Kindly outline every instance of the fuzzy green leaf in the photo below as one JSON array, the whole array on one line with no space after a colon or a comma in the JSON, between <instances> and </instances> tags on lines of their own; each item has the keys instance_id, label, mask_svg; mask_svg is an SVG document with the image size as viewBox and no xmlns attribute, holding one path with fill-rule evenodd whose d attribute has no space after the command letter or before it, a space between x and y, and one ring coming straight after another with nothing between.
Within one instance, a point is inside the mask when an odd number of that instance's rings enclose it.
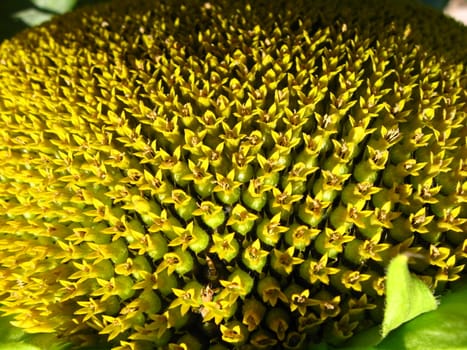
<instances>
[{"instance_id":1,"label":"fuzzy green leaf","mask_svg":"<svg viewBox=\"0 0 467 350\"><path fill-rule=\"evenodd\" d=\"M31 0L32 3L39 8L50 11L52 12L61 14L69 11L73 9L77 2L77 0Z\"/></svg>"},{"instance_id":2,"label":"fuzzy green leaf","mask_svg":"<svg viewBox=\"0 0 467 350\"><path fill-rule=\"evenodd\" d=\"M48 12L42 11L32 7L17 12L13 14L13 17L22 21L29 26L35 26L47 21L48 20L52 18L53 14Z\"/></svg>"},{"instance_id":3,"label":"fuzzy green leaf","mask_svg":"<svg viewBox=\"0 0 467 350\"><path fill-rule=\"evenodd\" d=\"M0 350L66 350L70 348L70 344L66 343L59 339L53 334L28 334L19 328L15 327L10 324L12 317L0 316Z\"/></svg>"},{"instance_id":4,"label":"fuzzy green leaf","mask_svg":"<svg viewBox=\"0 0 467 350\"><path fill-rule=\"evenodd\" d=\"M402 254L394 258L390 263L388 267L386 281L386 305L382 328L382 338L386 337L389 332L404 323L411 320L421 314L436 309L437 305L437 301L428 287L418 278L410 274L408 267L408 256Z\"/></svg>"},{"instance_id":5,"label":"fuzzy green leaf","mask_svg":"<svg viewBox=\"0 0 467 350\"><path fill-rule=\"evenodd\" d=\"M13 350L11 349L20 350L40 350L40 348L33 345L23 343L19 342L11 342L13 343L8 343L0 344L0 350Z\"/></svg>"},{"instance_id":6,"label":"fuzzy green leaf","mask_svg":"<svg viewBox=\"0 0 467 350\"><path fill-rule=\"evenodd\" d=\"M377 350L392 350L399 349L422 350L463 350L467 349L467 283L462 283L464 284L455 290L449 292L441 298L440 305L436 310L422 314L414 319L395 330L377 346Z\"/></svg>"},{"instance_id":7,"label":"fuzzy green leaf","mask_svg":"<svg viewBox=\"0 0 467 350\"><path fill-rule=\"evenodd\" d=\"M355 336L348 342L344 346L337 349L323 343L316 347L310 347L310 349L317 350L442 350L467 350L467 317L467 283L464 283L440 298L440 303L437 309L422 314L392 330L390 334L380 342L379 341L381 336L378 327L372 328Z\"/></svg>"}]
</instances>

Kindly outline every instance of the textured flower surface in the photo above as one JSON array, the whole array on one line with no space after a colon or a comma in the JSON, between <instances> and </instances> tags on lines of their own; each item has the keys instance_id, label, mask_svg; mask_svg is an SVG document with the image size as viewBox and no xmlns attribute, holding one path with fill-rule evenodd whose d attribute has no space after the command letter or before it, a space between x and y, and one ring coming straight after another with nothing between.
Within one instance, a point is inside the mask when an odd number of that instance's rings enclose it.
<instances>
[{"instance_id":1,"label":"textured flower surface","mask_svg":"<svg viewBox=\"0 0 467 350\"><path fill-rule=\"evenodd\" d=\"M82 9L25 32L0 45L0 311L15 318L13 324L32 333L55 332L81 345L107 341L116 349L191 348L298 349L311 342L341 342L382 320L385 269L391 258L402 252L414 257L409 266L432 290L441 291L464 275L467 226L466 189L467 28L429 9L398 1L235 1L122 1Z\"/></svg>"}]
</instances>

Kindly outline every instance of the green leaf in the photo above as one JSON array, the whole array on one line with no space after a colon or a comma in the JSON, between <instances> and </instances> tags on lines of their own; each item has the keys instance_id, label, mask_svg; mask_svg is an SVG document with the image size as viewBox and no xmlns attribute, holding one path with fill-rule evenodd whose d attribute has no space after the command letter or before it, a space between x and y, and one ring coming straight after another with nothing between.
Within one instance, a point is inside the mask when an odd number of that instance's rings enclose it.
<instances>
[{"instance_id":1,"label":"green leaf","mask_svg":"<svg viewBox=\"0 0 467 350\"><path fill-rule=\"evenodd\" d=\"M36 347L40 350L68 350L70 347L70 343L67 343L57 337L57 335L53 333L38 333L36 334L26 334L20 339L25 343Z\"/></svg>"},{"instance_id":2,"label":"green leaf","mask_svg":"<svg viewBox=\"0 0 467 350\"><path fill-rule=\"evenodd\" d=\"M62 14L69 11L73 9L77 2L77 0L31 0L32 3L39 8L59 14Z\"/></svg>"},{"instance_id":3,"label":"green leaf","mask_svg":"<svg viewBox=\"0 0 467 350\"><path fill-rule=\"evenodd\" d=\"M463 283L462 285L446 294L441 299L439 307L435 310L421 315L395 330L377 346L377 350L402 350L406 349L415 350L467 350L467 283Z\"/></svg>"},{"instance_id":4,"label":"green leaf","mask_svg":"<svg viewBox=\"0 0 467 350\"><path fill-rule=\"evenodd\" d=\"M71 10L76 6L77 0L30 0L37 8L32 7L21 10L14 13L12 17L19 19L25 23L29 26L35 26L40 24L48 20L57 14L62 14Z\"/></svg>"},{"instance_id":5,"label":"green leaf","mask_svg":"<svg viewBox=\"0 0 467 350\"><path fill-rule=\"evenodd\" d=\"M454 284L455 289L449 291L440 298L440 302L437 309L422 314L392 330L389 335L377 345L374 336L378 331L378 327L373 328L361 333L354 337L342 347L336 348L323 344L318 345L318 347L310 346L309 350L467 350L467 281L460 284Z\"/></svg>"},{"instance_id":6,"label":"green leaf","mask_svg":"<svg viewBox=\"0 0 467 350\"><path fill-rule=\"evenodd\" d=\"M0 350L41 350L41 349L33 345L28 344L20 342L12 342L10 343L6 343L0 344Z\"/></svg>"},{"instance_id":7,"label":"green leaf","mask_svg":"<svg viewBox=\"0 0 467 350\"><path fill-rule=\"evenodd\" d=\"M4 316L0 313L0 344L12 342L20 341L21 339L24 335L24 331L11 325L10 322L13 318L11 316L9 317Z\"/></svg>"},{"instance_id":8,"label":"green leaf","mask_svg":"<svg viewBox=\"0 0 467 350\"><path fill-rule=\"evenodd\" d=\"M389 264L386 279L386 304L382 327L382 338L386 337L389 332L395 329L402 324L413 319L420 314L436 309L437 305L437 301L428 287L419 279L410 273L408 267L408 256L403 254L395 257Z\"/></svg>"},{"instance_id":9,"label":"green leaf","mask_svg":"<svg viewBox=\"0 0 467 350\"><path fill-rule=\"evenodd\" d=\"M54 334L28 334L19 328L15 327L9 323L13 320L13 316L4 316L0 314L0 350L67 350L70 348L70 344L66 343Z\"/></svg>"},{"instance_id":10,"label":"green leaf","mask_svg":"<svg viewBox=\"0 0 467 350\"><path fill-rule=\"evenodd\" d=\"M17 12L13 14L13 17L19 19L25 23L29 26L35 26L40 24L48 20L52 17L53 17L53 14L48 12L43 11L33 8L27 8L29 9L22 10Z\"/></svg>"}]
</instances>

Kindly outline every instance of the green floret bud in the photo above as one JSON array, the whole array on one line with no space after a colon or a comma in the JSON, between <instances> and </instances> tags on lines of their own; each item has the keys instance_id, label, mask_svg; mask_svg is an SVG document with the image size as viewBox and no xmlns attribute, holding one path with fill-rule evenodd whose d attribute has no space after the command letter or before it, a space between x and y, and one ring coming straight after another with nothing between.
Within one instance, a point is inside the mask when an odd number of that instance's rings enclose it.
<instances>
[{"instance_id":1,"label":"green floret bud","mask_svg":"<svg viewBox=\"0 0 467 350\"><path fill-rule=\"evenodd\" d=\"M176 271L179 275L183 275L193 270L194 263L193 258L189 252L178 247L175 251L164 254L163 260L159 265L155 273L159 273L166 269L169 275Z\"/></svg>"},{"instance_id":2,"label":"green floret bud","mask_svg":"<svg viewBox=\"0 0 467 350\"><path fill-rule=\"evenodd\" d=\"M310 244L313 239L320 233L320 229L312 229L306 225L292 224L287 231L284 236L286 243L291 246L300 251L304 251Z\"/></svg>"},{"instance_id":3,"label":"green floret bud","mask_svg":"<svg viewBox=\"0 0 467 350\"><path fill-rule=\"evenodd\" d=\"M221 325L220 328L222 334L222 338L225 342L237 345L241 345L247 340L248 336L248 331L244 325L238 321L232 321L225 325Z\"/></svg>"},{"instance_id":4,"label":"green floret bud","mask_svg":"<svg viewBox=\"0 0 467 350\"><path fill-rule=\"evenodd\" d=\"M279 283L273 276L267 276L263 278L258 282L257 291L261 297L264 302L269 304L274 307L280 299L286 304L288 300L286 295L282 291Z\"/></svg>"},{"instance_id":5,"label":"green floret bud","mask_svg":"<svg viewBox=\"0 0 467 350\"><path fill-rule=\"evenodd\" d=\"M268 349L272 347L277 345L278 341L274 336L273 333L260 329L262 330L255 331L251 336L251 344L258 349Z\"/></svg>"},{"instance_id":6,"label":"green floret bud","mask_svg":"<svg viewBox=\"0 0 467 350\"><path fill-rule=\"evenodd\" d=\"M177 344L172 343L168 344L170 350L202 350L202 345L196 336L195 336L191 334L185 334L178 340Z\"/></svg>"},{"instance_id":7,"label":"green floret bud","mask_svg":"<svg viewBox=\"0 0 467 350\"><path fill-rule=\"evenodd\" d=\"M266 184L266 178L262 177L257 178L250 181L248 187L242 194L242 199L245 204L248 208L252 209L258 212L260 212L267 202L268 197L267 192L271 186Z\"/></svg>"},{"instance_id":8,"label":"green floret bud","mask_svg":"<svg viewBox=\"0 0 467 350\"><path fill-rule=\"evenodd\" d=\"M213 189L217 196L221 202L227 205L231 205L235 203L239 200L241 192L240 188L241 182L234 180L235 176L235 172L231 170L225 178L222 174L217 173L217 185Z\"/></svg>"},{"instance_id":9,"label":"green floret bud","mask_svg":"<svg viewBox=\"0 0 467 350\"><path fill-rule=\"evenodd\" d=\"M166 198L163 204L173 204L175 210L178 215L184 220L190 220L193 216L193 212L197 209L196 200L181 189L174 189L171 193L170 198Z\"/></svg>"},{"instance_id":10,"label":"green floret bud","mask_svg":"<svg viewBox=\"0 0 467 350\"><path fill-rule=\"evenodd\" d=\"M147 234L131 243L128 247L131 249L137 250L140 255L137 258L142 256L144 254L148 254L148 256L152 258L153 261L156 261L162 258L165 253L167 253L168 249L167 239L163 235L159 233L150 233L152 234Z\"/></svg>"},{"instance_id":11,"label":"green floret bud","mask_svg":"<svg viewBox=\"0 0 467 350\"><path fill-rule=\"evenodd\" d=\"M149 262L144 256L141 255L134 258L133 259L129 258L124 262L115 266L115 273L121 275L126 275L124 276L132 275L136 280L140 280L144 278L144 273L149 273L152 271L152 267Z\"/></svg>"},{"instance_id":12,"label":"green floret bud","mask_svg":"<svg viewBox=\"0 0 467 350\"><path fill-rule=\"evenodd\" d=\"M193 252L198 253L204 250L208 246L209 242L209 237L205 230L203 229L192 220L185 228L179 227L173 227L176 236L168 243L168 246L171 247L181 246L181 250L185 250L189 247Z\"/></svg>"},{"instance_id":13,"label":"green floret bud","mask_svg":"<svg viewBox=\"0 0 467 350\"><path fill-rule=\"evenodd\" d=\"M326 255L332 258L334 258L343 251L345 244L351 241L355 238L353 235L347 234L345 227L341 226L340 228L334 229L327 227L324 232L319 233L314 242L314 246L317 251L323 255Z\"/></svg>"},{"instance_id":14,"label":"green floret bud","mask_svg":"<svg viewBox=\"0 0 467 350\"><path fill-rule=\"evenodd\" d=\"M304 260L300 258L294 256L294 247L292 246L285 251L281 251L276 249L273 250L273 254L271 255L271 259L270 263L272 268L273 269L280 274L286 276L292 273L295 265L301 264Z\"/></svg>"},{"instance_id":15,"label":"green floret bud","mask_svg":"<svg viewBox=\"0 0 467 350\"><path fill-rule=\"evenodd\" d=\"M254 281L252 277L246 272L238 268L229 275L228 280L220 281L221 285L225 288L219 293L219 298L222 298L223 296L227 297L231 300L235 300L239 297L243 298L250 293L254 285Z\"/></svg>"},{"instance_id":16,"label":"green floret bud","mask_svg":"<svg viewBox=\"0 0 467 350\"><path fill-rule=\"evenodd\" d=\"M197 209L193 211L193 215L200 216L203 222L212 229L214 230L224 223L225 217L224 211L222 206L214 204L213 202L207 201L202 201Z\"/></svg>"},{"instance_id":17,"label":"green floret bud","mask_svg":"<svg viewBox=\"0 0 467 350\"><path fill-rule=\"evenodd\" d=\"M305 163L298 162L293 165L293 167L285 177L282 177L282 184L281 182L283 188L287 188L290 183L292 187L291 193L295 195L305 193L307 189L307 182L309 175L313 173L319 169L318 167L314 167L308 168L306 167Z\"/></svg>"},{"instance_id":18,"label":"green floret bud","mask_svg":"<svg viewBox=\"0 0 467 350\"><path fill-rule=\"evenodd\" d=\"M270 246L275 246L282 237L283 233L287 231L287 227L281 225L281 214L279 213L270 218L264 218L257 226L256 234L259 239L264 243Z\"/></svg>"},{"instance_id":19,"label":"green floret bud","mask_svg":"<svg viewBox=\"0 0 467 350\"><path fill-rule=\"evenodd\" d=\"M285 339L287 329L289 328L290 318L289 314L285 310L281 308L272 308L267 312L265 320L266 324L269 329L276 334L278 340L281 341Z\"/></svg>"},{"instance_id":20,"label":"green floret bud","mask_svg":"<svg viewBox=\"0 0 467 350\"><path fill-rule=\"evenodd\" d=\"M258 300L254 299L246 299L243 308L243 318L242 323L247 326L248 331L251 332L260 326L262 320L263 320L266 310L266 306Z\"/></svg>"},{"instance_id":21,"label":"green floret bud","mask_svg":"<svg viewBox=\"0 0 467 350\"><path fill-rule=\"evenodd\" d=\"M292 184L288 184L282 192L276 188L272 188L272 198L269 202L269 209L272 214L280 214L281 218L285 219L289 217L292 212L294 207L294 203L300 201L302 195L297 194L293 194Z\"/></svg>"},{"instance_id":22,"label":"green floret bud","mask_svg":"<svg viewBox=\"0 0 467 350\"><path fill-rule=\"evenodd\" d=\"M300 276L306 280L313 284L317 282L320 282L327 285L330 283L330 276L339 272L339 268L328 266L328 255L324 254L319 261L312 258L306 259L300 266Z\"/></svg>"},{"instance_id":23,"label":"green floret bud","mask_svg":"<svg viewBox=\"0 0 467 350\"><path fill-rule=\"evenodd\" d=\"M233 230L242 235L245 235L252 230L256 221L258 217L257 215L247 210L246 208L239 204L236 204L231 213L229 218L226 223L226 225L231 226Z\"/></svg>"},{"instance_id":24,"label":"green floret bud","mask_svg":"<svg viewBox=\"0 0 467 350\"><path fill-rule=\"evenodd\" d=\"M330 202L321 200L320 197L314 198L309 195L307 195L305 199L305 203L300 204L298 211L298 215L301 220L312 227L315 227L325 218L326 210L330 205Z\"/></svg>"},{"instance_id":25,"label":"green floret bud","mask_svg":"<svg viewBox=\"0 0 467 350\"><path fill-rule=\"evenodd\" d=\"M242 260L245 265L251 270L261 273L264 267L266 265L269 252L261 249L261 243L258 239L253 242L247 246L242 254Z\"/></svg>"},{"instance_id":26,"label":"green floret bud","mask_svg":"<svg viewBox=\"0 0 467 350\"><path fill-rule=\"evenodd\" d=\"M240 246L238 242L235 238L235 233L228 233L224 235L221 235L216 232L212 235L213 245L210 249L210 253L217 253L218 257L229 262L233 260L238 254L240 250Z\"/></svg>"},{"instance_id":27,"label":"green floret bud","mask_svg":"<svg viewBox=\"0 0 467 350\"><path fill-rule=\"evenodd\" d=\"M101 296L101 300L105 300L109 297L115 295L124 300L131 298L135 292L132 288L133 286L133 281L130 277L126 276L117 276L116 278L112 277L109 281L101 279L97 279L97 283L102 287L98 289L92 294L95 296Z\"/></svg>"}]
</instances>

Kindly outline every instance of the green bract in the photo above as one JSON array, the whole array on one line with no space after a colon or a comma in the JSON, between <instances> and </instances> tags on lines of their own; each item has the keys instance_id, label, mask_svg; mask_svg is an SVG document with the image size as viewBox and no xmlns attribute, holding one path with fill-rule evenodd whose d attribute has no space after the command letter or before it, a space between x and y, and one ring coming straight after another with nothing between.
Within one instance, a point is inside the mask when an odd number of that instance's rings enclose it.
<instances>
[{"instance_id":1,"label":"green bract","mask_svg":"<svg viewBox=\"0 0 467 350\"><path fill-rule=\"evenodd\" d=\"M425 312L431 311L437 308L437 301L425 284L420 280L411 276L408 269L407 263L409 258L404 255L399 255L392 260L389 265L386 277L386 305L384 318L382 326L382 337L386 337L389 332L395 329L402 324Z\"/></svg>"},{"instance_id":2,"label":"green bract","mask_svg":"<svg viewBox=\"0 0 467 350\"><path fill-rule=\"evenodd\" d=\"M410 256L409 270L438 294L464 275L466 252L466 188L467 28L411 1L355 0L160 1L124 0L76 11L24 32L0 45L0 311L14 318L13 324L30 333L50 333L81 345L109 343L113 350L179 349L190 346L194 349L299 349L312 342L343 343L353 335L383 322L386 265L400 252Z\"/></svg>"}]
</instances>

